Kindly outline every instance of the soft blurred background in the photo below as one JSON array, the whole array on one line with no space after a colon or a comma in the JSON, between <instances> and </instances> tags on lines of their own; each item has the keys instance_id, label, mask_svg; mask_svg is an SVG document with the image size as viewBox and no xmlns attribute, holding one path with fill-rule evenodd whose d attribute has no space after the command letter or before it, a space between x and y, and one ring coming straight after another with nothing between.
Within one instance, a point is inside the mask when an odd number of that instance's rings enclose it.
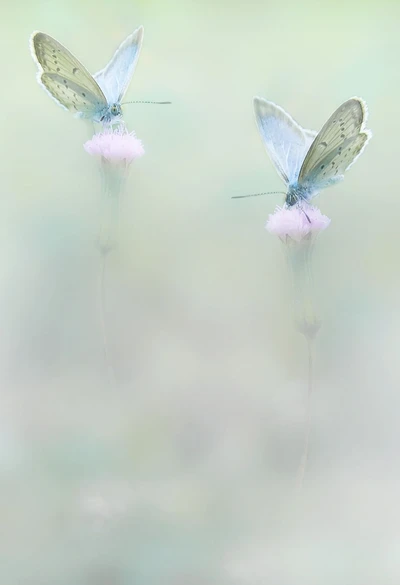
<instances>
[{"instance_id":1,"label":"soft blurred background","mask_svg":"<svg viewBox=\"0 0 400 585\"><path fill-rule=\"evenodd\" d=\"M398 146L400 73L399 4L396 0L173 1L169 0L28 0L2 3L1 177L0 250L1 372L0 429L0 584L16 585L397 585L400 581L400 359L400 311ZM314 259L316 308L324 324L317 340L316 379L309 465L301 494L295 492L294 483L302 445L307 366L305 341L293 328L287 275L281 243L264 230L266 219L283 197L276 195L244 200L230 200L235 195L283 188L265 152L253 120L252 95L261 95L285 107L303 126L318 129L345 99L358 94L368 102L373 140L341 185L323 192L317 204L333 221L317 242ZM122 205L118 249L110 256L107 277L107 314L111 354L118 380L115 389L108 384L97 302L99 256L94 246L101 184L97 164L82 148L91 128L58 107L36 83L36 68L29 53L28 37L37 28L62 41L93 73L105 65L121 41L141 23L145 29L143 50L126 100L172 100L171 106L131 105L125 107L125 120L143 141L147 154L132 166Z\"/></svg>"}]
</instances>

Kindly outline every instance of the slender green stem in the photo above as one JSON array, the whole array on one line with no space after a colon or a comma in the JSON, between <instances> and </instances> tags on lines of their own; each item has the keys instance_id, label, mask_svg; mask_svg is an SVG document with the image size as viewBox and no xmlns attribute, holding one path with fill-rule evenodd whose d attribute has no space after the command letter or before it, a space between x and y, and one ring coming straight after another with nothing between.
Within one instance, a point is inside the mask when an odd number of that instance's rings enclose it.
<instances>
[{"instance_id":1,"label":"slender green stem","mask_svg":"<svg viewBox=\"0 0 400 585\"><path fill-rule=\"evenodd\" d=\"M305 423L303 449L297 475L296 485L298 489L302 488L308 462L311 425L311 404L314 385L314 343L321 324L315 313L313 300L314 294L312 266L313 241L310 235L299 242L286 241L286 254L292 282L294 318L297 330L304 336L307 342L308 364L307 389L307 395L305 411Z\"/></svg>"},{"instance_id":2,"label":"slender green stem","mask_svg":"<svg viewBox=\"0 0 400 585\"><path fill-rule=\"evenodd\" d=\"M307 400L306 404L305 423L305 432L304 437L303 450L297 475L296 486L299 491L302 487L306 471L309 453L309 447L311 428L311 422L312 418L311 416L312 396L314 389L314 340L307 337L308 361Z\"/></svg>"},{"instance_id":3,"label":"slender green stem","mask_svg":"<svg viewBox=\"0 0 400 585\"><path fill-rule=\"evenodd\" d=\"M106 299L106 270L107 258L111 251L115 248L117 239L119 212L119 202L125 179L126 171L125 167L115 167L103 158L101 167L102 177L102 190L100 206L100 220L98 240L98 247L100 252L101 260L99 279L99 305L104 355L107 371L108 379L110 387L115 388L116 384L116 378L115 371L110 353L106 316L107 312Z\"/></svg>"},{"instance_id":4,"label":"slender green stem","mask_svg":"<svg viewBox=\"0 0 400 585\"><path fill-rule=\"evenodd\" d=\"M101 259L99 281L99 303L100 321L102 334L104 357L106 366L109 385L113 388L115 387L116 383L115 373L110 354L107 329L106 314L106 267L107 253L101 253Z\"/></svg>"}]
</instances>

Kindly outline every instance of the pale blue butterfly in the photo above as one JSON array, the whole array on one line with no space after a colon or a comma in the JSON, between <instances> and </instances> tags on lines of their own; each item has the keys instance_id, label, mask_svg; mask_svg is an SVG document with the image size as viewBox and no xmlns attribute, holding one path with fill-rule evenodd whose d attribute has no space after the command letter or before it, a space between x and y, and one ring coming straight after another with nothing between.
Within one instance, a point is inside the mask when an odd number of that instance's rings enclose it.
<instances>
[{"instance_id":1,"label":"pale blue butterfly","mask_svg":"<svg viewBox=\"0 0 400 585\"><path fill-rule=\"evenodd\" d=\"M47 34L40 32L34 32L31 37L31 49L32 55L38 66L38 81L56 102L66 109L71 111L78 117L86 118L95 122L110 123L119 120L122 114L121 101L130 83L139 55L143 38L143 27L141 26L124 40L106 67L93 76L87 70L64 46Z\"/></svg>"},{"instance_id":2,"label":"pale blue butterfly","mask_svg":"<svg viewBox=\"0 0 400 585\"><path fill-rule=\"evenodd\" d=\"M303 200L307 201L323 189L343 180L345 171L353 164L363 151L372 134L365 127L367 116L367 106L361 98L352 98L343 103L327 121L319 133L303 129L292 117L276 104L259 97L254 97L254 107L256 122L267 151L279 175L287 187L285 203L289 207Z\"/></svg>"}]
</instances>

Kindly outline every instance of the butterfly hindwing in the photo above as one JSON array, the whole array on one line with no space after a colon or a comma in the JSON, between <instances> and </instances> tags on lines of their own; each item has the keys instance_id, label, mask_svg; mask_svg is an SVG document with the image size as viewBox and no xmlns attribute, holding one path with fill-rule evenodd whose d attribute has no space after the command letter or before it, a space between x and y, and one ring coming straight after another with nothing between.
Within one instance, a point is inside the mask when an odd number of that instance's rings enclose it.
<instances>
[{"instance_id":1,"label":"butterfly hindwing","mask_svg":"<svg viewBox=\"0 0 400 585\"><path fill-rule=\"evenodd\" d=\"M365 128L367 116L366 104L360 98L351 98L342 104L327 121L313 142L306 156L301 168L298 181L300 185L312 185L317 190L341 179L344 173L355 161L363 150L371 135Z\"/></svg>"},{"instance_id":2,"label":"butterfly hindwing","mask_svg":"<svg viewBox=\"0 0 400 585\"><path fill-rule=\"evenodd\" d=\"M54 98L64 107L80 117L84 117L91 118L95 117L96 113L100 113L105 106L104 102L100 100L98 95L93 94L90 90L76 83L70 79L62 76L56 73L43 73L41 77L41 82Z\"/></svg>"},{"instance_id":3,"label":"butterfly hindwing","mask_svg":"<svg viewBox=\"0 0 400 585\"><path fill-rule=\"evenodd\" d=\"M269 156L282 180L288 185L296 181L302 164L308 150L316 135L316 132L304 129L282 108L271 102L259 97L254 97L254 110L257 125Z\"/></svg>"},{"instance_id":4,"label":"butterfly hindwing","mask_svg":"<svg viewBox=\"0 0 400 585\"><path fill-rule=\"evenodd\" d=\"M120 103L128 87L135 69L140 52L143 39L144 30L142 25L126 38L117 50L112 58L105 68L98 72L94 77L97 82L106 96L109 103Z\"/></svg>"}]
</instances>

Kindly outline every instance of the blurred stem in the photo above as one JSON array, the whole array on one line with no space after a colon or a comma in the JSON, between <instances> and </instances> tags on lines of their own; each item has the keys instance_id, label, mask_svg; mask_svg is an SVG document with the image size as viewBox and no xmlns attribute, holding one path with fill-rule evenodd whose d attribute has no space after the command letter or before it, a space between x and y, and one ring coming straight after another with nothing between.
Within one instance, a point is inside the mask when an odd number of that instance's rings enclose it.
<instances>
[{"instance_id":1,"label":"blurred stem","mask_svg":"<svg viewBox=\"0 0 400 585\"><path fill-rule=\"evenodd\" d=\"M107 253L101 253L100 275L99 280L99 298L100 320L102 333L104 356L107 372L108 380L111 387L114 388L116 383L115 373L110 354L107 331L106 318L106 269Z\"/></svg>"},{"instance_id":2,"label":"blurred stem","mask_svg":"<svg viewBox=\"0 0 400 585\"><path fill-rule=\"evenodd\" d=\"M107 259L110 253L115 249L117 242L119 214L119 204L120 198L125 182L126 172L126 168L110 164L107 160L103 159L101 164L102 182L102 189L100 205L100 217L98 239L98 247L100 252L101 258L99 281L99 298L100 320L102 335L104 355L109 384L111 388L115 388L116 384L115 370L111 359L107 327L106 310L106 269Z\"/></svg>"},{"instance_id":3,"label":"blurred stem","mask_svg":"<svg viewBox=\"0 0 400 585\"><path fill-rule=\"evenodd\" d=\"M104 160L101 165L102 175L102 183L103 187L101 196L100 207L100 221L98 239L98 246L101 252L107 254L114 249L117 243L118 235L119 207L120 198L125 182L125 173L123 168L114 167Z\"/></svg>"},{"instance_id":4,"label":"blurred stem","mask_svg":"<svg viewBox=\"0 0 400 585\"><path fill-rule=\"evenodd\" d=\"M310 234L298 242L289 241L286 245L286 253L288 266L292 283L293 303L294 319L297 330L306 337L313 338L317 333L320 327L320 322L315 313L313 300L314 294L312 266L313 241Z\"/></svg>"},{"instance_id":5,"label":"blurred stem","mask_svg":"<svg viewBox=\"0 0 400 585\"><path fill-rule=\"evenodd\" d=\"M314 292L312 269L312 256L314 244L311 233L299 242L287 241L286 246L287 260L290 274L292 281L294 317L296 329L305 337L307 344L308 365L307 386L307 396L305 414L305 425L303 449L298 471L296 485L298 489L302 487L307 467L311 427L311 403L314 386L314 360L315 338L322 324L316 315L313 302Z\"/></svg>"},{"instance_id":6,"label":"blurred stem","mask_svg":"<svg viewBox=\"0 0 400 585\"><path fill-rule=\"evenodd\" d=\"M305 429L303 449L297 476L296 486L299 491L302 487L305 475L309 452L309 442L311 430L311 403L314 386L314 355L315 353L314 340L307 338L308 360L308 373L307 396L305 420Z\"/></svg>"}]
</instances>

